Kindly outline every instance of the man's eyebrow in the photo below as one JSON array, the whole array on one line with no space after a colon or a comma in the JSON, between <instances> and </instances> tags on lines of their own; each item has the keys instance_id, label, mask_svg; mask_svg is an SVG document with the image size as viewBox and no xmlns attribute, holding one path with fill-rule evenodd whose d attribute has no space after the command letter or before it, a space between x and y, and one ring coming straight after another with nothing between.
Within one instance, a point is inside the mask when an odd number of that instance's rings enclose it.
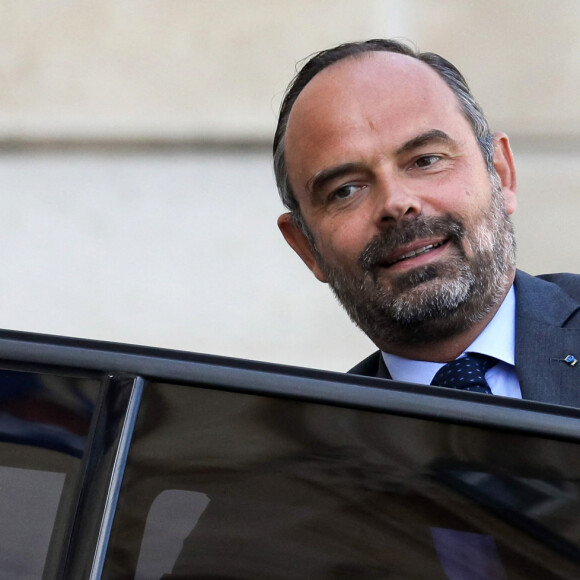
<instances>
[{"instance_id":1,"label":"man's eyebrow","mask_svg":"<svg viewBox=\"0 0 580 580\"><path fill-rule=\"evenodd\" d=\"M446 133L438 129L433 129L415 137L405 143L397 150L397 154L400 154L408 152L429 143L436 142L445 144L454 145L455 141Z\"/></svg>"},{"instance_id":2,"label":"man's eyebrow","mask_svg":"<svg viewBox=\"0 0 580 580\"><path fill-rule=\"evenodd\" d=\"M312 177L307 183L307 191L314 197L323 189L326 184L333 180L363 168L362 164L356 163L345 163L340 165L321 170Z\"/></svg>"}]
</instances>

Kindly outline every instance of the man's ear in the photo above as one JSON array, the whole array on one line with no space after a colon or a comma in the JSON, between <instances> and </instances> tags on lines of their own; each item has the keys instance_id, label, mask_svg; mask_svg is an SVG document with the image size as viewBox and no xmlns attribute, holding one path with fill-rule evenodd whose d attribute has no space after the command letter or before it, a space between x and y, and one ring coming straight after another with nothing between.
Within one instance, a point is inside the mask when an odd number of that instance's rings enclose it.
<instances>
[{"instance_id":1,"label":"man's ear","mask_svg":"<svg viewBox=\"0 0 580 580\"><path fill-rule=\"evenodd\" d=\"M494 133L494 166L499 177L502 185L505 206L508 214L513 214L517 205L517 183L515 165L511 149L507 135L504 133Z\"/></svg>"},{"instance_id":2,"label":"man's ear","mask_svg":"<svg viewBox=\"0 0 580 580\"><path fill-rule=\"evenodd\" d=\"M287 242L303 261L320 282L326 282L326 278L320 268L313 252L311 244L304 233L295 222L291 213L284 213L278 219L278 226Z\"/></svg>"}]
</instances>

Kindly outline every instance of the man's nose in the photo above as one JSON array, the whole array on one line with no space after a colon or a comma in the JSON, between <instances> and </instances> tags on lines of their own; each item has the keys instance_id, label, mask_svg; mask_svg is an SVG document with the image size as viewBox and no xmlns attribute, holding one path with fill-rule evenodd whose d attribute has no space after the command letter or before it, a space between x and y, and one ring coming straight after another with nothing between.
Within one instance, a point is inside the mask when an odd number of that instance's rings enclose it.
<instances>
[{"instance_id":1,"label":"man's nose","mask_svg":"<svg viewBox=\"0 0 580 580\"><path fill-rule=\"evenodd\" d=\"M384 170L377 176L377 180L375 186L375 190L377 209L377 218L380 223L390 222L413 217L420 215L422 211L422 205L420 197L400 175L397 175L395 171Z\"/></svg>"}]
</instances>

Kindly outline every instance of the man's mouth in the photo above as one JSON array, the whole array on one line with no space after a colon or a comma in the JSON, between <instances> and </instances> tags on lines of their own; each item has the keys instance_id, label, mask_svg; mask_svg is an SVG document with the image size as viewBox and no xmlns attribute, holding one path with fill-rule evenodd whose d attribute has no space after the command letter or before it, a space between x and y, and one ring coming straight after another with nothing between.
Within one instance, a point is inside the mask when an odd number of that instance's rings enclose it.
<instances>
[{"instance_id":1,"label":"man's mouth","mask_svg":"<svg viewBox=\"0 0 580 580\"><path fill-rule=\"evenodd\" d=\"M410 251L406 253L391 260L386 260L383 266L388 267L400 262L417 257L430 252L444 245L448 240L444 240L434 243L428 244L419 248Z\"/></svg>"},{"instance_id":2,"label":"man's mouth","mask_svg":"<svg viewBox=\"0 0 580 580\"><path fill-rule=\"evenodd\" d=\"M408 221L402 220L387 230L382 231L373 238L366 246L359 257L358 263L363 271L370 272L376 269L386 271L401 272L429 264L448 251L452 245L460 252L460 241L463 236L463 227L461 223L450 216L426 218L420 217Z\"/></svg>"}]
</instances>

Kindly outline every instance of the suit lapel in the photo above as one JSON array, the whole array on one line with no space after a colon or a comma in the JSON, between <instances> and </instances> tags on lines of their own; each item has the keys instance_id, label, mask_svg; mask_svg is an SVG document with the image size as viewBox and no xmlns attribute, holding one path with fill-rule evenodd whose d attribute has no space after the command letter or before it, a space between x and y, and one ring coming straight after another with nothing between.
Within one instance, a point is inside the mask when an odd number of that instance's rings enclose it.
<instances>
[{"instance_id":1,"label":"suit lapel","mask_svg":"<svg viewBox=\"0 0 580 580\"><path fill-rule=\"evenodd\" d=\"M516 336L515 363L523 398L542 402L580 407L580 362L575 367L565 363L563 359L570 354L580 359L580 324L573 321L573 314L580 309L580 305L557 285L528 275L518 271L515 282L516 300Z\"/></svg>"},{"instance_id":2,"label":"suit lapel","mask_svg":"<svg viewBox=\"0 0 580 580\"><path fill-rule=\"evenodd\" d=\"M379 360L378 364L377 377L379 378L388 379L392 379L392 377L387 367L383 356L381 351L378 352L379 356Z\"/></svg>"},{"instance_id":3,"label":"suit lapel","mask_svg":"<svg viewBox=\"0 0 580 580\"><path fill-rule=\"evenodd\" d=\"M377 351L371 355L356 365L356 366L347 372L354 374L385 379L390 379L392 378L387 368L382 355L381 351Z\"/></svg>"}]
</instances>

